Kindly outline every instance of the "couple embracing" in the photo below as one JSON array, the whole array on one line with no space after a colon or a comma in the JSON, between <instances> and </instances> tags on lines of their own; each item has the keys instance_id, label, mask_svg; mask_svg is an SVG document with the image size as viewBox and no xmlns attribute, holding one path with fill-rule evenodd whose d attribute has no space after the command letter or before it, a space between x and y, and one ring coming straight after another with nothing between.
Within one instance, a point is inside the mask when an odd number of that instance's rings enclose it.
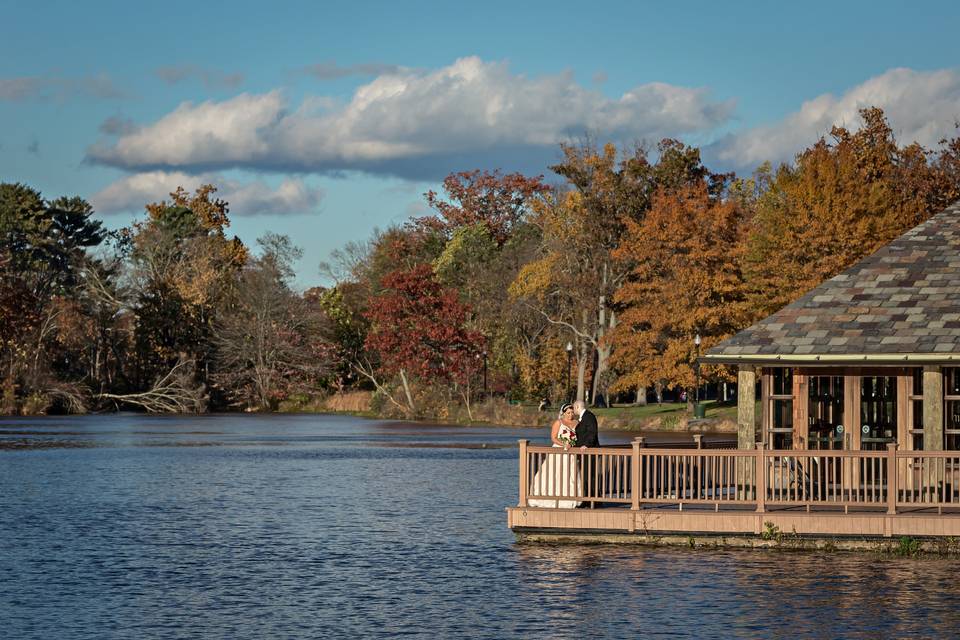
<instances>
[{"instance_id":1,"label":"couple embracing","mask_svg":"<svg viewBox=\"0 0 960 640\"><path fill-rule=\"evenodd\" d=\"M564 508L576 508L582 503L578 499L558 499L583 497L583 470L574 455L556 452L548 455L534 476L528 504L535 507ZM578 448L583 452L589 447L599 447L597 419L595 415L587 409L585 402L579 400L572 404L563 404L557 419L551 424L551 439L553 447L568 451L572 448ZM557 496L551 499L537 498L533 496Z\"/></svg>"}]
</instances>

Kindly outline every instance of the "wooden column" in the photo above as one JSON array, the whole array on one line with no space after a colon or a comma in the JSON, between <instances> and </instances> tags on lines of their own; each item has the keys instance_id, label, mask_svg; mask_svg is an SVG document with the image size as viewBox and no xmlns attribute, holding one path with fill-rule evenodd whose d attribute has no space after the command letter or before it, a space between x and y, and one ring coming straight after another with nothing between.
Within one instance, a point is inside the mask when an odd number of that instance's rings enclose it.
<instances>
[{"instance_id":1,"label":"wooden column","mask_svg":"<svg viewBox=\"0 0 960 640\"><path fill-rule=\"evenodd\" d=\"M923 408L924 450L933 451L942 450L944 445L944 420L943 416L944 394L944 385L942 368L938 366L924 366L923 371Z\"/></svg>"},{"instance_id":2,"label":"wooden column","mask_svg":"<svg viewBox=\"0 0 960 640\"><path fill-rule=\"evenodd\" d=\"M844 375L844 398L843 421L845 433L849 434L849 440L845 435L844 442L850 442L850 450L862 450L861 418L860 413L861 409L860 400L862 383L861 372L856 370L845 370Z\"/></svg>"},{"instance_id":3,"label":"wooden column","mask_svg":"<svg viewBox=\"0 0 960 640\"><path fill-rule=\"evenodd\" d=\"M765 513L766 488L768 476L764 451L764 442L756 443L756 454L755 459L754 474L756 478L756 513Z\"/></svg>"},{"instance_id":4,"label":"wooden column","mask_svg":"<svg viewBox=\"0 0 960 640\"><path fill-rule=\"evenodd\" d=\"M800 373L801 369L797 368L793 370L793 398L792 402L793 414L793 448L799 450L808 449L809 425L809 397L808 376Z\"/></svg>"},{"instance_id":5,"label":"wooden column","mask_svg":"<svg viewBox=\"0 0 960 640\"><path fill-rule=\"evenodd\" d=\"M897 439L898 449L902 451L912 450L912 438L910 432L912 427L911 420L912 416L910 396L912 389L913 380L909 368L898 374L897 381Z\"/></svg>"},{"instance_id":6,"label":"wooden column","mask_svg":"<svg viewBox=\"0 0 960 640\"><path fill-rule=\"evenodd\" d=\"M740 365L738 375L738 449L755 449L756 409L756 368L751 365Z\"/></svg>"},{"instance_id":7,"label":"wooden column","mask_svg":"<svg viewBox=\"0 0 960 640\"><path fill-rule=\"evenodd\" d=\"M518 507L526 507L528 498L527 491L529 483L529 474L527 448L530 440L522 439L518 441L519 449L519 494Z\"/></svg>"},{"instance_id":8,"label":"wooden column","mask_svg":"<svg viewBox=\"0 0 960 640\"><path fill-rule=\"evenodd\" d=\"M768 367L763 369L759 375L761 392L760 413L761 435L760 440L772 447L772 441L773 437L770 431L773 426L772 412L770 397L772 393L772 369Z\"/></svg>"},{"instance_id":9,"label":"wooden column","mask_svg":"<svg viewBox=\"0 0 960 640\"><path fill-rule=\"evenodd\" d=\"M641 470L641 459L640 450L643 446L644 442L644 437L635 437L632 443L631 474L631 507L634 511L639 510L640 504L640 500L643 490L641 486L641 481L642 477Z\"/></svg>"}]
</instances>

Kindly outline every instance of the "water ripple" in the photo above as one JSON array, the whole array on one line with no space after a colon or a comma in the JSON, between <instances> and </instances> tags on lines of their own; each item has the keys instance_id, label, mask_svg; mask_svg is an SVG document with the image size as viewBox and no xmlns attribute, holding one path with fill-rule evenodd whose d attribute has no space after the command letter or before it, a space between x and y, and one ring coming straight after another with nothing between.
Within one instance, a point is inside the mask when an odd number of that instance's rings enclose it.
<instances>
[{"instance_id":1,"label":"water ripple","mask_svg":"<svg viewBox=\"0 0 960 640\"><path fill-rule=\"evenodd\" d=\"M508 447L519 437L543 438L543 431L425 426L317 416L166 419L98 416L94 419L6 420L0 422L0 442L26 438L25 447L0 451L0 535L0 613L5 638L93 638L470 637L482 638L681 637L714 638L795 637L950 637L960 622L960 598L955 561L835 554L516 544L505 526L504 506L516 500L516 451ZM44 440L88 443L81 446L44 447ZM430 446L394 446L399 438Z\"/></svg>"}]
</instances>

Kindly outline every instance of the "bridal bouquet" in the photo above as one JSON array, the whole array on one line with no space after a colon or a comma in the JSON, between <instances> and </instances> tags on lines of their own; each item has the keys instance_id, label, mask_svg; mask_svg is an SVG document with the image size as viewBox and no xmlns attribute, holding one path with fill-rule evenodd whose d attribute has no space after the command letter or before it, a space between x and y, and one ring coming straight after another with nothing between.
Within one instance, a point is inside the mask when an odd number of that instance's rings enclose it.
<instances>
[{"instance_id":1,"label":"bridal bouquet","mask_svg":"<svg viewBox=\"0 0 960 640\"><path fill-rule=\"evenodd\" d=\"M558 440L563 443L567 447L571 447L576 445L577 441L575 432L569 432L558 435Z\"/></svg>"}]
</instances>

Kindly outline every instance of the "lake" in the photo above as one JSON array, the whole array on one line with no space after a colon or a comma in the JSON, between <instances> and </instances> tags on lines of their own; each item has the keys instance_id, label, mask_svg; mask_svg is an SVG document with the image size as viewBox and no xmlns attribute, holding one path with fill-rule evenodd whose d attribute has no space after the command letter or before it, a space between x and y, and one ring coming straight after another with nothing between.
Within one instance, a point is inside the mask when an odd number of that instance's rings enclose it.
<instances>
[{"instance_id":1,"label":"lake","mask_svg":"<svg viewBox=\"0 0 960 640\"><path fill-rule=\"evenodd\" d=\"M478 638L685 637L949 637L960 630L960 561L835 553L649 548L629 546L542 546L517 544L505 524L504 506L517 503L517 438L547 443L546 430L449 426L320 415L223 415L172 417L111 415L99 416L0 419L0 636L7 638L125 638L474 637ZM627 442L632 434L600 432L603 443Z\"/></svg>"}]
</instances>

